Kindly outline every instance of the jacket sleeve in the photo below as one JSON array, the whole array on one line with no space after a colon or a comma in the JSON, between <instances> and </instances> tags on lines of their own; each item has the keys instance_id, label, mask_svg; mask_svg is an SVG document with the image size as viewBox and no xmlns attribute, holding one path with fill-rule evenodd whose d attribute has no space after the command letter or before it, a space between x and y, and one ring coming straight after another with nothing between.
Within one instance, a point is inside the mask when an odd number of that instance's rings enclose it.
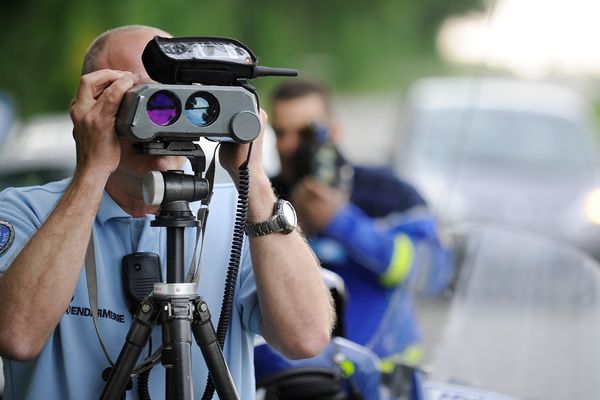
<instances>
[{"instance_id":1,"label":"jacket sleeve","mask_svg":"<svg viewBox=\"0 0 600 400\"><path fill-rule=\"evenodd\" d=\"M416 216L410 216L411 213L394 213L383 218L373 218L367 215L354 204L350 203L343 208L338 213L324 230L323 234L339 242L346 250L349 256L356 262L377 276L380 284L385 287L393 287L404 282L414 273L424 254L429 261L444 261L439 259L447 251L438 238L435 220L428 214L420 213Z\"/></svg>"}]
</instances>

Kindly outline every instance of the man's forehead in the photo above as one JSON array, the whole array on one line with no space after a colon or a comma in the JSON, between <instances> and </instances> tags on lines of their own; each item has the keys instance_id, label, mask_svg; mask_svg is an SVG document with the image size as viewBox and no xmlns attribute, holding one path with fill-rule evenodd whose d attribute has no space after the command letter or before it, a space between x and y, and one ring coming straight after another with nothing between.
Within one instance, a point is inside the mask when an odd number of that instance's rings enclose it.
<instances>
[{"instance_id":1,"label":"man's forehead","mask_svg":"<svg viewBox=\"0 0 600 400\"><path fill-rule=\"evenodd\" d=\"M315 94L310 94L305 96L289 99L279 101L274 104L273 111L273 120L276 125L292 125L305 124L318 121L323 121L328 119L325 103L321 97Z\"/></svg>"}]
</instances>

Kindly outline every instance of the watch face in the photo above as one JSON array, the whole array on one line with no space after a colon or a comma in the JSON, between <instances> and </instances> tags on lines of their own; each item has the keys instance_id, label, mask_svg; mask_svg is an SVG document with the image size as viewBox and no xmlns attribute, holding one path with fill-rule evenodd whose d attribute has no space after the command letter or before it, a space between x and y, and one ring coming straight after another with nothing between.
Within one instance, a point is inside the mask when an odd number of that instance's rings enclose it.
<instances>
[{"instance_id":1,"label":"watch face","mask_svg":"<svg viewBox=\"0 0 600 400\"><path fill-rule=\"evenodd\" d=\"M297 222L297 219L295 210L289 202L285 201L283 202L282 203L282 213L284 217L287 224L295 227Z\"/></svg>"}]
</instances>

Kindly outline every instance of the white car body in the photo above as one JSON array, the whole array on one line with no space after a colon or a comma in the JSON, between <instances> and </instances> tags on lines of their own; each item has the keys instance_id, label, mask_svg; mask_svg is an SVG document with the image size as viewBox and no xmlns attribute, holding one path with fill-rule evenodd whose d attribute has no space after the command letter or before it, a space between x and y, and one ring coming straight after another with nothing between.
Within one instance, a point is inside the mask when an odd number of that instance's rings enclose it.
<instances>
[{"instance_id":1,"label":"white car body","mask_svg":"<svg viewBox=\"0 0 600 400\"><path fill-rule=\"evenodd\" d=\"M567 240L592 253L600 255L600 178L596 138L589 105L585 98L576 92L561 86L508 79L474 77L470 78L428 78L415 83L408 98L407 125L397 144L394 155L394 168L416 186L426 198L434 211L445 222L453 224L460 222L497 223L520 227Z\"/></svg>"}]
</instances>

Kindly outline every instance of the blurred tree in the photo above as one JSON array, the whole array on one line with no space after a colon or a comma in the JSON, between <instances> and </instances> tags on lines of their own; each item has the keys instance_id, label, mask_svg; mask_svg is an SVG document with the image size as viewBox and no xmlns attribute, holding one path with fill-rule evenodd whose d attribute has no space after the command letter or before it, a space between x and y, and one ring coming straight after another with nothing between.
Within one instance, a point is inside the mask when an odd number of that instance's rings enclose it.
<instances>
[{"instance_id":1,"label":"blurred tree","mask_svg":"<svg viewBox=\"0 0 600 400\"><path fill-rule=\"evenodd\" d=\"M354 90L396 88L440 65L435 50L435 39L439 26L447 16L483 6L483 0L405 0L373 0L369 2L352 0L305 0L301 2L266 0L245 1L239 0L202 1L166 0L99 0L27 0L12 2L3 0L0 21L3 30L0 41L4 61L0 64L0 88L12 94L21 113L26 116L40 112L66 110L76 88L82 56L92 39L106 29L123 24L144 24L158 26L177 35L211 35L235 37L250 46L260 58L261 65L296 67L305 75L316 75L328 81L337 89ZM261 90L276 84L277 78L255 82Z\"/></svg>"}]
</instances>

